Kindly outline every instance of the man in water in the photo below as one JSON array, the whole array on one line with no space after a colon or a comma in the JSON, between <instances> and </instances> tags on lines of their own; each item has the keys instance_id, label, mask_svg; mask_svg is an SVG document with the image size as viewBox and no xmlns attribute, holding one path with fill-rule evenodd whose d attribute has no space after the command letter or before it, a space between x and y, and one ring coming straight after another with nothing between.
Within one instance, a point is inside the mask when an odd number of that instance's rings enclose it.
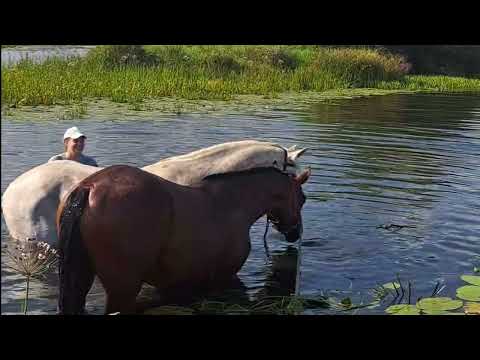
<instances>
[{"instance_id":1,"label":"man in water","mask_svg":"<svg viewBox=\"0 0 480 360\"><path fill-rule=\"evenodd\" d=\"M82 154L85 144L86 136L82 133L81 133L77 127L72 127L67 129L63 137L64 141L65 152L61 154L52 157L48 161L63 160L70 160L79 162L83 164L98 167L98 165L94 158L86 155Z\"/></svg>"}]
</instances>

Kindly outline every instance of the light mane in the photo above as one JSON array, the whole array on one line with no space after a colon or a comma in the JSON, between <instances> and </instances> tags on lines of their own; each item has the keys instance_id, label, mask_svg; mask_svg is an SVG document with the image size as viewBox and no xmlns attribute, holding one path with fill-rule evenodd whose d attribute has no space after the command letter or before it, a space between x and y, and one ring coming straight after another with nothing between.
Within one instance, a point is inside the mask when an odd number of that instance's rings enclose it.
<instances>
[{"instance_id":1,"label":"light mane","mask_svg":"<svg viewBox=\"0 0 480 360\"><path fill-rule=\"evenodd\" d=\"M206 148L195 151L188 154L171 157L161 160L154 165L159 164L164 162L179 161L195 161L222 155L233 148L241 148L245 146L252 145L270 146L285 150L281 145L275 143L269 142L262 142L254 140L246 140L242 141L236 141L224 144L219 144Z\"/></svg>"}]
</instances>

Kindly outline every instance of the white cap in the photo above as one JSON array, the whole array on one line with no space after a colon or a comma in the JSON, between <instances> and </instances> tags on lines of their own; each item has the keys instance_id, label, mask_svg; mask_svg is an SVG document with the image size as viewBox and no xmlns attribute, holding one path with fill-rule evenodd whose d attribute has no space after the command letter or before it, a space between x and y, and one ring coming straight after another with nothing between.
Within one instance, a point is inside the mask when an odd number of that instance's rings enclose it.
<instances>
[{"instance_id":1,"label":"white cap","mask_svg":"<svg viewBox=\"0 0 480 360\"><path fill-rule=\"evenodd\" d=\"M67 129L65 133L63 138L64 140L68 138L76 139L83 136L83 137L87 138L86 137L83 133L81 133L77 127L72 127L68 129Z\"/></svg>"}]
</instances>

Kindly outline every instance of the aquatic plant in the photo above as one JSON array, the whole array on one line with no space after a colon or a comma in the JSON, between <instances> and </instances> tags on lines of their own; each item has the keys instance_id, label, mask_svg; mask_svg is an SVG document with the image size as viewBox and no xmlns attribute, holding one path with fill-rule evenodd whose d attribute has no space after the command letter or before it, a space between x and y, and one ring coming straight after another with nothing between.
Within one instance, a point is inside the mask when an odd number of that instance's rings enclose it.
<instances>
[{"instance_id":1,"label":"aquatic plant","mask_svg":"<svg viewBox=\"0 0 480 360\"><path fill-rule=\"evenodd\" d=\"M439 297L437 298L423 298L417 302L416 307L426 314L438 314L443 313L448 310L455 310L463 306L463 302L460 300L454 300L450 298L446 297Z\"/></svg>"},{"instance_id":2,"label":"aquatic plant","mask_svg":"<svg viewBox=\"0 0 480 360\"><path fill-rule=\"evenodd\" d=\"M57 119L64 120L81 119L79 118L85 117L83 116L87 114L87 105L83 103L78 103L68 107L63 111L57 113L56 115Z\"/></svg>"},{"instance_id":3,"label":"aquatic plant","mask_svg":"<svg viewBox=\"0 0 480 360\"><path fill-rule=\"evenodd\" d=\"M476 302L480 302L480 276L474 275L461 275L461 279L470 284L470 285L463 286L457 289L456 294L457 297L464 300L472 301ZM477 308L476 305L472 307Z\"/></svg>"},{"instance_id":4,"label":"aquatic plant","mask_svg":"<svg viewBox=\"0 0 480 360\"><path fill-rule=\"evenodd\" d=\"M439 288L440 283L437 283L430 297L422 298L417 299L416 304L410 304L410 299L407 304L401 304L401 298L398 304L388 306L385 310L386 313L397 315L419 315L423 314L430 315L447 315L480 314L480 308L476 302L480 302L480 276L468 275L463 275L459 278L472 285L468 285L458 288L456 292L457 299L453 299L448 297L436 297L445 286ZM376 289L375 293L382 295L381 300L385 299L390 293L392 287L396 290L397 294L394 298L394 302L398 296L397 286L403 287L399 281L398 286L394 283L388 283L380 287L382 290ZM463 307L463 313L455 312L451 310L457 310ZM471 301L465 303L463 300Z\"/></svg>"},{"instance_id":5,"label":"aquatic plant","mask_svg":"<svg viewBox=\"0 0 480 360\"><path fill-rule=\"evenodd\" d=\"M331 307L331 301L323 296L313 297L305 297L293 296L266 296L254 301L245 302L240 304L226 301L218 301L203 299L186 306L167 305L152 308L145 311L144 314L149 315L211 315L215 314L230 315L298 315L303 313L306 309L317 308L327 308Z\"/></svg>"},{"instance_id":6,"label":"aquatic plant","mask_svg":"<svg viewBox=\"0 0 480 360\"><path fill-rule=\"evenodd\" d=\"M58 261L57 251L44 242L32 241L25 241L23 242L17 241L12 245L8 246L1 251L12 261L13 265L6 264L5 266L18 273L24 276L26 281L26 288L24 302L24 314L27 314L28 308L28 301L30 285L30 281L35 278L40 279L46 275L55 266Z\"/></svg>"},{"instance_id":7,"label":"aquatic plant","mask_svg":"<svg viewBox=\"0 0 480 360\"><path fill-rule=\"evenodd\" d=\"M473 285L480 286L480 276L464 275L463 276L462 274L461 279L468 283Z\"/></svg>"},{"instance_id":8,"label":"aquatic plant","mask_svg":"<svg viewBox=\"0 0 480 360\"><path fill-rule=\"evenodd\" d=\"M389 314L398 315L418 315L420 314L420 310L414 305L408 304L398 304L396 305L392 305L388 307L385 311Z\"/></svg>"},{"instance_id":9,"label":"aquatic plant","mask_svg":"<svg viewBox=\"0 0 480 360\"><path fill-rule=\"evenodd\" d=\"M480 301L480 286L468 285L467 286L463 286L457 289L457 294L456 292L457 297L458 297L464 300L475 301Z\"/></svg>"},{"instance_id":10,"label":"aquatic plant","mask_svg":"<svg viewBox=\"0 0 480 360\"><path fill-rule=\"evenodd\" d=\"M411 85L403 83L402 59L370 49L333 49L325 47L302 46L159 46L120 45L116 46L97 46L84 58L50 59L40 64L25 60L11 67L2 66L2 103L10 106L66 104L101 97L117 102L135 104L147 99L170 97L193 99L228 100L237 95L267 95L273 97L280 93L311 91L320 92L331 89L340 89L372 87L409 89ZM462 86L480 88L462 80ZM396 85L390 86L393 80Z\"/></svg>"}]
</instances>

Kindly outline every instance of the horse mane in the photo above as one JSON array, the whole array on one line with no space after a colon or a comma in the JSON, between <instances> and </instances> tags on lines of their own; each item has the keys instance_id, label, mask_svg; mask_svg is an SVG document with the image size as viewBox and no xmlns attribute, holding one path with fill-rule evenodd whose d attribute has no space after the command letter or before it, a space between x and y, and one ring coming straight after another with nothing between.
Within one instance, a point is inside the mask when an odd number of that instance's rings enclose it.
<instances>
[{"instance_id":1,"label":"horse mane","mask_svg":"<svg viewBox=\"0 0 480 360\"><path fill-rule=\"evenodd\" d=\"M234 141L221 144L212 145L212 146L194 151L190 153L171 157L166 159L161 160L156 164L163 162L175 160L175 161L186 160L194 161L203 159L211 156L215 154L221 154L226 151L237 148L237 146L248 146L252 145L271 146L277 148L284 149L282 146L276 143L257 140L242 140L240 141Z\"/></svg>"},{"instance_id":2,"label":"horse mane","mask_svg":"<svg viewBox=\"0 0 480 360\"><path fill-rule=\"evenodd\" d=\"M245 170L235 171L230 172L222 173L211 174L203 178L202 181L206 180L219 179L236 176L248 175L261 174L271 172L272 170L280 174L288 176L289 174L275 167L271 166L267 167L258 167Z\"/></svg>"}]
</instances>

